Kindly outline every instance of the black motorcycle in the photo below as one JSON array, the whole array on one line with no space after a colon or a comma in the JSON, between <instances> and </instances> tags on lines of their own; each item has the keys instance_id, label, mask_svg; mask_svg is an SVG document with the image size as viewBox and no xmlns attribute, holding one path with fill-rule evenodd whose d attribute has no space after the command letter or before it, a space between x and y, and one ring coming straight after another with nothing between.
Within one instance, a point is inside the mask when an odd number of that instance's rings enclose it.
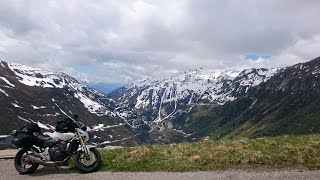
<instances>
[{"instance_id":1,"label":"black motorcycle","mask_svg":"<svg viewBox=\"0 0 320 180\"><path fill-rule=\"evenodd\" d=\"M87 132L87 127L77 121L78 116L74 115L75 121L70 118L62 121L58 121L55 132L52 133L42 134L40 127L36 124L29 124L18 130L14 130L11 135L13 136L12 144L16 147L20 149L16 155L14 161L15 169L22 174L29 174L35 171L40 165L47 166L67 166L70 159L75 154L75 165L78 170L85 173L97 171L101 163L101 155L95 146L85 144L89 141L89 136Z\"/></svg>"}]
</instances>

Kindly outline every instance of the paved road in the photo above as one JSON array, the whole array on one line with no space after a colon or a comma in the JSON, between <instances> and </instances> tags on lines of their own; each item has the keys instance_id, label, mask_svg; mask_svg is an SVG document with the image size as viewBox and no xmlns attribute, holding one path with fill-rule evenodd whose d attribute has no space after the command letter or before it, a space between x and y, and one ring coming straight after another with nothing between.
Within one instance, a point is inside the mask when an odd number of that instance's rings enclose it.
<instances>
[{"instance_id":1,"label":"paved road","mask_svg":"<svg viewBox=\"0 0 320 180\"><path fill-rule=\"evenodd\" d=\"M74 170L57 168L51 167L47 167L38 169L34 174L30 175L19 175L15 170L13 164L13 160L0 160L0 180L8 180L12 179L17 180L26 180L30 179L37 180L51 180L55 179L76 180L88 179L111 180L176 180L193 180L191 179L200 180L258 180L310 180L320 180L320 170L314 171L303 171L295 170L281 171L259 172L237 171L228 171L206 172L198 172L176 173L157 172L147 173L143 172L135 173L127 172L129 173L116 172L118 173L110 172L99 172L88 174L81 174Z\"/></svg>"},{"instance_id":2,"label":"paved road","mask_svg":"<svg viewBox=\"0 0 320 180\"><path fill-rule=\"evenodd\" d=\"M10 159L14 158L16 154L18 151L17 149L8 149L4 150L0 150L0 159Z\"/></svg>"}]
</instances>

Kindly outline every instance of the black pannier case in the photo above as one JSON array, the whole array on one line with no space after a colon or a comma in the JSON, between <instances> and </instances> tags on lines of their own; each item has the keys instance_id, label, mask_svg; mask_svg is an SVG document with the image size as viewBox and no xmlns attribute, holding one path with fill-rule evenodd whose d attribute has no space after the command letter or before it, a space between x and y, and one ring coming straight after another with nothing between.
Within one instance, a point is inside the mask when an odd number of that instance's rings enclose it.
<instances>
[{"instance_id":1,"label":"black pannier case","mask_svg":"<svg viewBox=\"0 0 320 180\"><path fill-rule=\"evenodd\" d=\"M24 126L18 131L14 134L12 135L13 137L12 144L17 147L19 148L22 147L30 147L35 144L37 144L37 142L35 136L32 134L37 132L41 133L41 130L37 123L30 123Z\"/></svg>"}]
</instances>

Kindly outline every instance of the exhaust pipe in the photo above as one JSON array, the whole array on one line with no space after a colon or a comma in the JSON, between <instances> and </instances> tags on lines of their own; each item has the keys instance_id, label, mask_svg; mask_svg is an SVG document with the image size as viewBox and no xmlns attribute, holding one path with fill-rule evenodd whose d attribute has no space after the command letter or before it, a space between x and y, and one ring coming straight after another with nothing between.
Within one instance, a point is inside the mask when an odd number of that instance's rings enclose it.
<instances>
[{"instance_id":1,"label":"exhaust pipe","mask_svg":"<svg viewBox=\"0 0 320 180\"><path fill-rule=\"evenodd\" d=\"M50 161L45 161L38 157L34 155L27 155L28 160L35 163L45 166L60 166L65 165L68 159L68 157L66 160L62 161L56 161L58 162Z\"/></svg>"},{"instance_id":2,"label":"exhaust pipe","mask_svg":"<svg viewBox=\"0 0 320 180\"><path fill-rule=\"evenodd\" d=\"M41 164L41 165L45 165L46 163L47 162L38 157L34 155L27 155L28 160L34 163Z\"/></svg>"}]
</instances>

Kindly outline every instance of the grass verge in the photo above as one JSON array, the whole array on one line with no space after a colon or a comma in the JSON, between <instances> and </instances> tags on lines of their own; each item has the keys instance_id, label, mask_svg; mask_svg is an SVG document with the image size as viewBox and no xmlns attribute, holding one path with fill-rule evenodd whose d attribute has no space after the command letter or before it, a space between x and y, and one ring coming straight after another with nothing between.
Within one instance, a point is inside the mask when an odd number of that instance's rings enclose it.
<instances>
[{"instance_id":1,"label":"grass verge","mask_svg":"<svg viewBox=\"0 0 320 180\"><path fill-rule=\"evenodd\" d=\"M102 150L101 152L103 159L102 169L112 171L199 171L218 170L234 168L239 169L258 168L256 167L277 168L304 167L311 169L320 169L320 135L305 135L295 136L291 136L272 137L268 137L256 139L205 141L193 143L185 143L174 145L167 145L163 146L155 145L147 145L134 148L125 148L110 150Z\"/></svg>"}]
</instances>

